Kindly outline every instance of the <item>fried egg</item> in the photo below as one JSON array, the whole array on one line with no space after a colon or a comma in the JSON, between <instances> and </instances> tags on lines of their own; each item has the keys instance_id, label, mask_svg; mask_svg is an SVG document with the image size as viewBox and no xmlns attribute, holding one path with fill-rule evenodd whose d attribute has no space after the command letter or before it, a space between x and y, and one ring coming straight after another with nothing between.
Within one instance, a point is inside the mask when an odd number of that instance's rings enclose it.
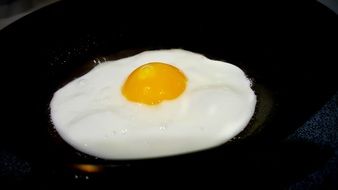
<instances>
[{"instance_id":1,"label":"fried egg","mask_svg":"<svg viewBox=\"0 0 338 190\"><path fill-rule=\"evenodd\" d=\"M246 127L254 113L256 102L256 96L251 87L251 82L242 70L236 66L222 61L211 60L203 55L180 49L146 51L130 57L99 64L86 74L70 82L55 92L50 104L51 119L56 130L65 141L76 149L87 154L104 159L137 159L169 156L193 152L218 146L223 144L238 134Z\"/></svg>"}]
</instances>

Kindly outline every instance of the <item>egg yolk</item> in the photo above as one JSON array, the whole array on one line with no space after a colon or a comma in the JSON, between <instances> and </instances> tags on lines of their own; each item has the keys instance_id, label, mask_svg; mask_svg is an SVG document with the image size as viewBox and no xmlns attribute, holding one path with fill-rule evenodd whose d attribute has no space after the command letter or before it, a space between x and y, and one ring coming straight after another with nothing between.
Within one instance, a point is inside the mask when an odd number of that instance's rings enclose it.
<instances>
[{"instance_id":1,"label":"egg yolk","mask_svg":"<svg viewBox=\"0 0 338 190\"><path fill-rule=\"evenodd\" d=\"M139 67L131 73L125 82L122 88L122 94L130 101L141 103L149 105L153 105L158 104L165 100L171 100L176 98L182 94L186 87L187 78L179 69L171 65L159 62L153 62L145 64Z\"/></svg>"}]
</instances>

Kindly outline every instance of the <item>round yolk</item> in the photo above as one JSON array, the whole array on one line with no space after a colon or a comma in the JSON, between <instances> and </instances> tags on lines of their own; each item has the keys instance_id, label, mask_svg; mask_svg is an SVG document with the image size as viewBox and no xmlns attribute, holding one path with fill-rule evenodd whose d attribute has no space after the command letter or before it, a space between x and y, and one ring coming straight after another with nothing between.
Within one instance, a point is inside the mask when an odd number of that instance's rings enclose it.
<instances>
[{"instance_id":1,"label":"round yolk","mask_svg":"<svg viewBox=\"0 0 338 190\"><path fill-rule=\"evenodd\" d=\"M128 100L149 105L154 105L159 103L165 100L171 100L176 98L182 94L186 87L186 83L187 79L183 73L177 68L171 65L159 62L152 62L141 66L132 72L127 79L124 84L122 88L122 93Z\"/></svg>"}]
</instances>

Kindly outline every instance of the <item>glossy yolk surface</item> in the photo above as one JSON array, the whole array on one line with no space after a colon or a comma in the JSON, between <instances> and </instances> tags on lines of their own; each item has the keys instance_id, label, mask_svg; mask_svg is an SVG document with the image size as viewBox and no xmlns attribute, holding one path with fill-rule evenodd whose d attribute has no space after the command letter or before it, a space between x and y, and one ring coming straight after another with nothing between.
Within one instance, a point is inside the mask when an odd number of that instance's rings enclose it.
<instances>
[{"instance_id":1,"label":"glossy yolk surface","mask_svg":"<svg viewBox=\"0 0 338 190\"><path fill-rule=\"evenodd\" d=\"M149 105L153 105L158 104L165 100L171 100L176 98L181 95L184 91L186 87L187 79L185 75L177 68L171 65L165 63L157 62L153 62L145 64L139 67L130 74L122 87L122 94L130 101L141 103Z\"/></svg>"}]
</instances>

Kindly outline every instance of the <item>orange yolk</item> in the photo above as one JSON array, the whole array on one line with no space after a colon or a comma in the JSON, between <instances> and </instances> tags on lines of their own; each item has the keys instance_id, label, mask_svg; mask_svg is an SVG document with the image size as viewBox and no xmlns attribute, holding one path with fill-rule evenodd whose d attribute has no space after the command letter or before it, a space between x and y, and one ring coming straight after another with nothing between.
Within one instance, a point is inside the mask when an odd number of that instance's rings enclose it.
<instances>
[{"instance_id":1,"label":"orange yolk","mask_svg":"<svg viewBox=\"0 0 338 190\"><path fill-rule=\"evenodd\" d=\"M179 69L171 65L159 62L152 62L141 66L132 72L127 79L124 84L122 88L122 94L130 101L141 103L149 105L153 105L158 104L165 100L171 100L176 98L182 94L186 87L187 78L185 76Z\"/></svg>"}]
</instances>

